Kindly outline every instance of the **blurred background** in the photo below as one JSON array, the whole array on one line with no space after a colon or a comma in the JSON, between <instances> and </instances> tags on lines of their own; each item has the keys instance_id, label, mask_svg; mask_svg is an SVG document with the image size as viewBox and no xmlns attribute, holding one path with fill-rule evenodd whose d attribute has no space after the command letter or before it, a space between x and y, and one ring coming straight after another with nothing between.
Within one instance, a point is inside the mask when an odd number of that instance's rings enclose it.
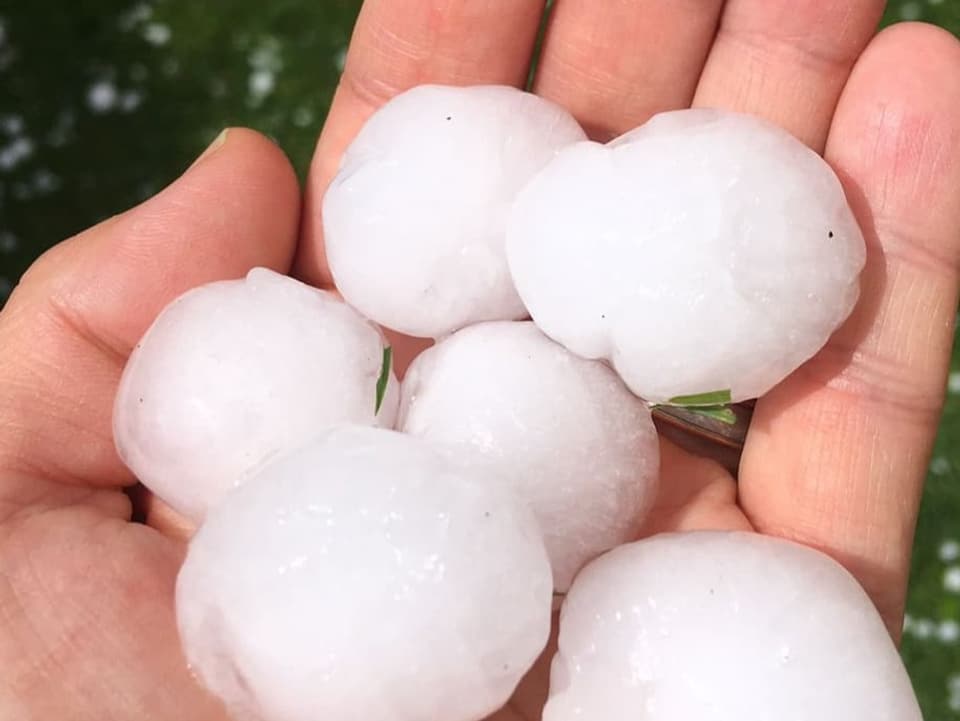
<instances>
[{"instance_id":1,"label":"blurred background","mask_svg":"<svg viewBox=\"0 0 960 721\"><path fill-rule=\"evenodd\" d=\"M0 0L0 307L29 263L50 245L152 195L180 174L225 125L243 125L258 129L279 141L303 178L340 71L360 0L236 0L217 4L187 0L89 0L52 4L27 0ZM954 370L949 379L949 396L930 472L918 530L903 650L928 721L960 720L960 357L955 342ZM922 19L960 33L960 0L894 0L889 5L884 23Z\"/></svg>"}]
</instances>

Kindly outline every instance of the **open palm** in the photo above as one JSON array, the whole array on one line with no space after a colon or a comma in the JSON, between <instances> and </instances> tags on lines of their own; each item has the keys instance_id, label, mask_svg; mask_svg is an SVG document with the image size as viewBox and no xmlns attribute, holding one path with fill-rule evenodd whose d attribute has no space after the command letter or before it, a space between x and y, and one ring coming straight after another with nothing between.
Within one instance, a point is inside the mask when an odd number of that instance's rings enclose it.
<instances>
[{"instance_id":1,"label":"open palm","mask_svg":"<svg viewBox=\"0 0 960 721\"><path fill-rule=\"evenodd\" d=\"M867 588L896 637L899 631L917 506L942 399L956 312L960 245L960 44L941 30L913 23L873 35L884 4L875 0L685 0L667 3L650 0L557 0L535 78L536 91L569 107L596 139L607 139L666 109L703 105L753 112L775 121L824 154L844 181L869 243L861 304L826 349L757 405L737 483L717 465L664 444L664 488L648 529L745 528L794 539L827 551L846 565ZM321 196L347 143L373 109L401 90L423 82L523 84L527 78L544 0L429 1L367 0L359 20L343 79L316 154L302 210L294 174L280 151L254 132L235 130L169 188L149 202L61 244L33 265L0 317L0 719L222 719L223 711L192 680L184 665L174 625L171 591L185 543L164 524L131 524L131 505L123 489L135 481L115 456L110 429L112 398L127 354L162 306L187 288L263 265L329 286L318 214ZM540 665L502 718L538 718L545 668Z\"/></svg>"}]
</instances>

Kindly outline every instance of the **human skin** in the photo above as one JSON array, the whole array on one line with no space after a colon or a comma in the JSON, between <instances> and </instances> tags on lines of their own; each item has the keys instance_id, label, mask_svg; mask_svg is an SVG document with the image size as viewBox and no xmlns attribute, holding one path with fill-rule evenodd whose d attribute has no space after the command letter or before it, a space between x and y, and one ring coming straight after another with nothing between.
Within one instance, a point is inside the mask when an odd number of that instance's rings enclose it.
<instances>
[{"instance_id":1,"label":"human skin","mask_svg":"<svg viewBox=\"0 0 960 721\"><path fill-rule=\"evenodd\" d=\"M642 122L657 110L705 105L755 113L782 125L825 156L841 176L868 241L861 303L823 351L758 403L736 483L719 465L663 444L663 490L645 532L689 529L750 529L807 543L840 560L866 588L895 638L899 636L917 507L943 399L957 306L960 245L960 43L929 25L905 24L874 34L883 4L874 0L687 0L665 3L654 0L558 0L534 89L571 109L594 137L603 140ZM321 197L345 146L371 112L391 96L418 83L524 83L543 0L493 0L455 3L420 0L368 0L363 8L334 105L319 142L303 201L290 165L275 146L251 131L233 130L179 180L150 201L62 243L38 260L21 281L0 318L0 719L220 720L224 713L186 671L174 624L173 583L190 530L147 498L148 524L131 523L130 475L116 456L110 430L111 403L126 356L161 308L181 292L205 281L241 276L255 264L289 272L320 286L329 286L319 215ZM545 691L546 667L539 664L497 720L537 719ZM397 338L402 357L410 358L414 344Z\"/></svg>"}]
</instances>

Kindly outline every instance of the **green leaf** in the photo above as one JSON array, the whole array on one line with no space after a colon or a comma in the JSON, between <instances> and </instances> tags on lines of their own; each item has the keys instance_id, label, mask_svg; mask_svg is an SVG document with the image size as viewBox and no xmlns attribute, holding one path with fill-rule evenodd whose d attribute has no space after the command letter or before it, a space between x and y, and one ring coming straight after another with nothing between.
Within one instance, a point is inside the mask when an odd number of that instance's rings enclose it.
<instances>
[{"instance_id":1,"label":"green leaf","mask_svg":"<svg viewBox=\"0 0 960 721\"><path fill-rule=\"evenodd\" d=\"M721 390L691 395L679 396L672 398L667 401L667 405L673 405L687 407L720 406L731 402L731 393L730 389Z\"/></svg>"},{"instance_id":2,"label":"green leaf","mask_svg":"<svg viewBox=\"0 0 960 721\"><path fill-rule=\"evenodd\" d=\"M375 415L379 413L386 391L389 379L392 363L392 347L386 346L383 351L381 370L376 385Z\"/></svg>"},{"instance_id":3,"label":"green leaf","mask_svg":"<svg viewBox=\"0 0 960 721\"><path fill-rule=\"evenodd\" d=\"M687 410L698 415L713 419L728 425L734 425L737 419L733 410L726 406L710 406L702 407L692 406L684 408Z\"/></svg>"}]
</instances>

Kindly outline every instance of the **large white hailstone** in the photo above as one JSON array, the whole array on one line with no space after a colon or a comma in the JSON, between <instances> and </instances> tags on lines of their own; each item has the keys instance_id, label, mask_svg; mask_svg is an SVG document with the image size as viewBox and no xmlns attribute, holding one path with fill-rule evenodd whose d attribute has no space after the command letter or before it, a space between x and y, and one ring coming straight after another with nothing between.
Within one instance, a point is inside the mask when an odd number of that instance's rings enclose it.
<instances>
[{"instance_id":1,"label":"large white hailstone","mask_svg":"<svg viewBox=\"0 0 960 721\"><path fill-rule=\"evenodd\" d=\"M476 721L502 706L543 648L549 632L552 589L549 564L535 519L512 495L473 468L415 438L387 430L343 426L271 464L214 509L191 543L177 582L176 603L179 631L189 662L204 684L224 701L235 718L262 721L427 721Z\"/></svg>"},{"instance_id":2,"label":"large white hailstone","mask_svg":"<svg viewBox=\"0 0 960 721\"><path fill-rule=\"evenodd\" d=\"M384 349L381 331L335 296L260 267L251 271L245 279L213 282L184 293L163 310L133 352L124 370L115 403L113 425L119 455L142 483L172 507L196 521L245 476L273 456L298 446L326 427L345 422L393 427L399 394L392 371L383 376ZM388 383L377 413L378 382Z\"/></svg>"},{"instance_id":3,"label":"large white hailstone","mask_svg":"<svg viewBox=\"0 0 960 721\"><path fill-rule=\"evenodd\" d=\"M660 536L616 549L585 567L569 591L561 611L559 649L552 666L550 695L543 721L599 719L606 721L768 721L773 718L788 721L921 721L921 714L901 659L873 604L852 576L832 559L812 549L782 540L745 533L700 532Z\"/></svg>"},{"instance_id":4,"label":"large white hailstone","mask_svg":"<svg viewBox=\"0 0 960 721\"><path fill-rule=\"evenodd\" d=\"M453 334L416 358L402 384L398 429L454 448L459 454L491 469L495 477L505 479L532 509L539 520L553 568L555 589L565 591L583 564L608 549L632 539L656 493L659 455L656 431L647 405L631 393L607 364L581 359L546 337L533 323L504 321L475 325Z\"/></svg>"},{"instance_id":5,"label":"large white hailstone","mask_svg":"<svg viewBox=\"0 0 960 721\"><path fill-rule=\"evenodd\" d=\"M512 87L490 86L457 87L424 85L398 95L374 114L347 150L339 172L325 195L323 210L326 255L337 286L349 302L378 323L414 336L437 337L478 321L523 318L527 314L515 290L506 264L504 229L509 209L519 189L565 146L585 139L585 134L569 113L551 102Z\"/></svg>"},{"instance_id":6,"label":"large white hailstone","mask_svg":"<svg viewBox=\"0 0 960 721\"><path fill-rule=\"evenodd\" d=\"M664 113L607 145L583 142L565 150L521 192L509 222L507 248L509 263L518 290L536 323L550 336L584 357L609 359L633 391L647 400L664 403L675 397L729 391L733 402L760 396L815 354L852 311L859 294L858 278L865 260L864 240L837 177L825 161L785 131L750 116L714 110L687 110Z\"/></svg>"}]
</instances>

